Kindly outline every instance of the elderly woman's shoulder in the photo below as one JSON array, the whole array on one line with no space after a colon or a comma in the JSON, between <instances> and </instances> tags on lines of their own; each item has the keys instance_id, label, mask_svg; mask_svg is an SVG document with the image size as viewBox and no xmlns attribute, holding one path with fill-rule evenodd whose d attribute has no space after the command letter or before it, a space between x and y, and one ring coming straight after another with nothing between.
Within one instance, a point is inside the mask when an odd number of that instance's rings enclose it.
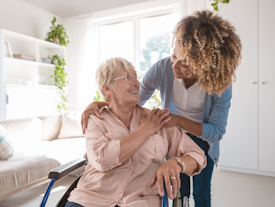
<instances>
[{"instance_id":1,"label":"elderly woman's shoulder","mask_svg":"<svg viewBox=\"0 0 275 207\"><path fill-rule=\"evenodd\" d=\"M107 111L109 111L108 107L106 106L103 107L99 109L99 110L101 117L104 117L102 118L106 117L107 113ZM88 118L93 120L96 121L103 120L99 118L98 119L97 115L91 114L90 113Z\"/></svg>"}]
</instances>

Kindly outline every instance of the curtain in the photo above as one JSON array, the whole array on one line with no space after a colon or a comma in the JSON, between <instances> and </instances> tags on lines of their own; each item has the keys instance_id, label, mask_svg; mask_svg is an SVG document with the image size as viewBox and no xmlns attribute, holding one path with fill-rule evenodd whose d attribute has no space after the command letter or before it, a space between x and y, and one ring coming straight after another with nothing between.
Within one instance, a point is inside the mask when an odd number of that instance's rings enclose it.
<instances>
[{"instance_id":1,"label":"curtain","mask_svg":"<svg viewBox=\"0 0 275 207\"><path fill-rule=\"evenodd\" d=\"M182 18L188 15L190 15L195 11L200 10L209 9L210 1L208 0L176 0L176 1L178 4L181 15Z\"/></svg>"},{"instance_id":2,"label":"curtain","mask_svg":"<svg viewBox=\"0 0 275 207\"><path fill-rule=\"evenodd\" d=\"M66 20L64 24L66 31L68 30L69 39L70 43L67 47L67 53L66 57L67 66L66 70L68 74L69 84L67 98L68 96L69 110L72 111L78 111L82 112L86 108L88 104L92 102L94 97L95 91L95 73L98 63L95 50L95 38L94 26L92 16L87 18L79 19L75 18Z\"/></svg>"},{"instance_id":3,"label":"curtain","mask_svg":"<svg viewBox=\"0 0 275 207\"><path fill-rule=\"evenodd\" d=\"M96 59L95 48L96 48L95 44L94 25L91 17L87 19L76 19L76 38L77 42L76 51L76 69L78 74L77 79L77 98L78 96L77 108L82 111L86 108L88 104L92 102L95 92L95 73L97 66L98 61Z\"/></svg>"}]
</instances>

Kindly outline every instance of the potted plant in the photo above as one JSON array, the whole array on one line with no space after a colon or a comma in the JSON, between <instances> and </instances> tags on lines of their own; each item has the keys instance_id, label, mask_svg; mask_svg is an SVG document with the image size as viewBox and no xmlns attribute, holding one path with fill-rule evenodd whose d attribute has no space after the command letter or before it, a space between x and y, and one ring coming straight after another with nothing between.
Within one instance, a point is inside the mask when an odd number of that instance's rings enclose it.
<instances>
[{"instance_id":1,"label":"potted plant","mask_svg":"<svg viewBox=\"0 0 275 207\"><path fill-rule=\"evenodd\" d=\"M68 80L66 80L67 73L65 72L65 68L66 64L64 59L61 57L57 55L55 55L51 57L49 55L49 58L51 58L53 62L56 66L55 67L54 76L52 76L55 80L55 85L58 87L59 91L60 98L60 102L57 107L58 107L59 112L66 112L68 109L68 105L66 96L67 94L67 90Z\"/></svg>"},{"instance_id":2,"label":"potted plant","mask_svg":"<svg viewBox=\"0 0 275 207\"><path fill-rule=\"evenodd\" d=\"M59 25L55 26L56 21L56 17L54 17L54 18L51 23L52 23L52 26L50 27L50 31L48 31L46 35L45 40L46 41L52 42L58 44L62 46L67 46L67 43L70 43L68 39L69 38L66 33L64 28L63 25L57 24Z\"/></svg>"},{"instance_id":3,"label":"potted plant","mask_svg":"<svg viewBox=\"0 0 275 207\"><path fill-rule=\"evenodd\" d=\"M209 0L213 2L211 5L213 8L217 13L218 16L219 10L220 6L221 8L222 3L227 3L227 4L231 1L229 0Z\"/></svg>"}]
</instances>

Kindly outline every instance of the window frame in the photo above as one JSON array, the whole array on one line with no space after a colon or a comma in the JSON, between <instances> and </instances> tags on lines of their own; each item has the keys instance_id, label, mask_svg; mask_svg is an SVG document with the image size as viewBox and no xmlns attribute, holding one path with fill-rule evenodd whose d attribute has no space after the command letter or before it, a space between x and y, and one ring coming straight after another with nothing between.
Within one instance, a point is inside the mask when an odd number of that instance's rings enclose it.
<instances>
[{"instance_id":1,"label":"window frame","mask_svg":"<svg viewBox=\"0 0 275 207\"><path fill-rule=\"evenodd\" d=\"M173 6L175 5L171 4L166 6L166 8L161 7L159 8L155 8L154 11L148 11L144 10L136 11L136 14L132 14L131 16L131 13L126 14L122 17L112 18L113 17L102 18L94 21L95 25L95 36L97 44L96 47L97 47L98 55L98 64L100 60L99 32L99 28L100 26L104 26L121 23L128 21L132 21L133 25L132 30L133 37L132 35L132 44L133 48L132 49L132 53L133 57L132 58L134 67L137 69L137 72L140 72L140 22L139 20L141 19L158 17L159 16L163 16L176 13L180 13L179 11L174 9Z\"/></svg>"}]
</instances>

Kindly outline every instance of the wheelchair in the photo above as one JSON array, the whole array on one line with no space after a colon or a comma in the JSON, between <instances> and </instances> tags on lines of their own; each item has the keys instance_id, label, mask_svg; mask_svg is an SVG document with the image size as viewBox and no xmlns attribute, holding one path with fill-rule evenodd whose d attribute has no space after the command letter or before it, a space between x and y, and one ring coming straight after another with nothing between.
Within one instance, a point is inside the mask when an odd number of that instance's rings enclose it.
<instances>
[{"instance_id":1,"label":"wheelchair","mask_svg":"<svg viewBox=\"0 0 275 207\"><path fill-rule=\"evenodd\" d=\"M72 161L56 168L50 171L48 178L52 180L49 183L43 198L41 202L40 207L45 207L48 198L51 190L55 182L65 177L79 168L85 165L87 165L87 162L85 158L80 158ZM78 176L65 193L60 199L56 205L56 207L64 207L66 203L71 191L76 187L79 180L83 174L82 172L82 174ZM173 206L171 207L189 207L188 201L188 197L181 198L180 191L178 191L177 196L173 201ZM168 197L165 190L164 194L166 194L162 198L161 207L169 207L168 204Z\"/></svg>"}]
</instances>

